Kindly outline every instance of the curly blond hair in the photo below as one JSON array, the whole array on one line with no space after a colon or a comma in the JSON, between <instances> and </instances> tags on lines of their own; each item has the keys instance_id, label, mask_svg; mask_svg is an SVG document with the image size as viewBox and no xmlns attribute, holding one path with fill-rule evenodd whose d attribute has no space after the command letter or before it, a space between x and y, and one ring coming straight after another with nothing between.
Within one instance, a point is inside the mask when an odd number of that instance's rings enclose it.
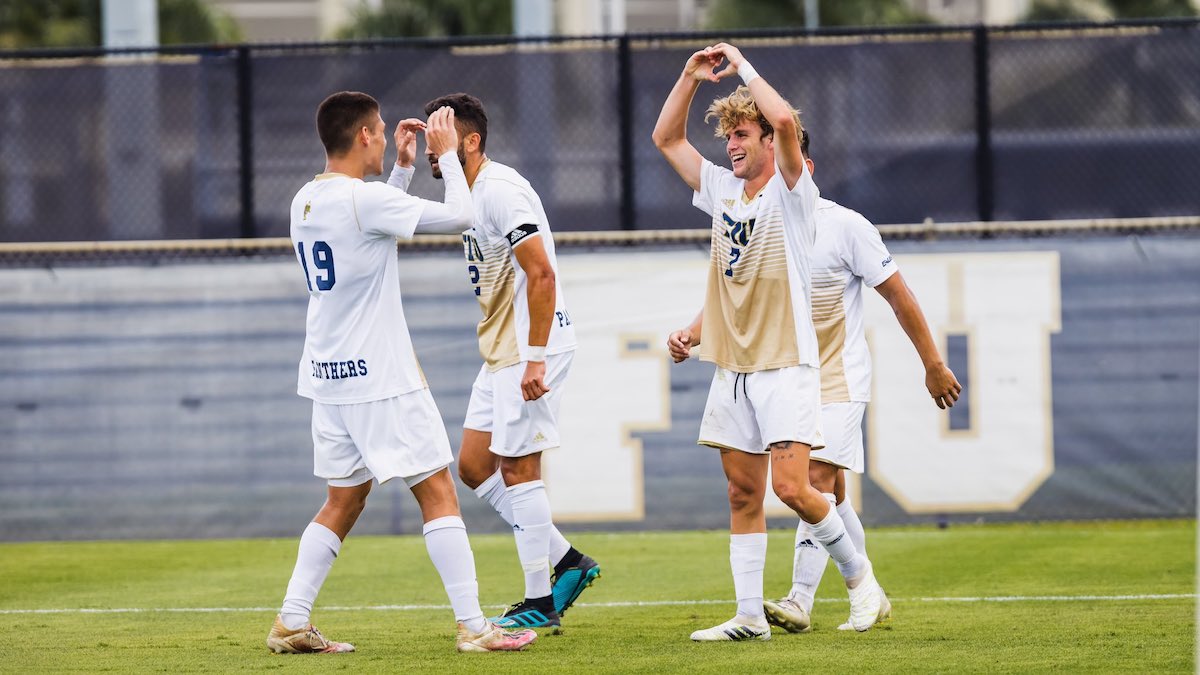
<instances>
[{"instance_id":1,"label":"curly blond hair","mask_svg":"<svg viewBox=\"0 0 1200 675\"><path fill-rule=\"evenodd\" d=\"M741 122L754 121L758 123L764 135L774 134L773 127L760 112L747 86L741 85L731 94L723 98L715 99L707 109L704 119L706 123L715 118L717 122L715 132L717 138L726 138ZM798 138L802 139L804 134L799 111L794 108L786 101L796 124Z\"/></svg>"}]
</instances>

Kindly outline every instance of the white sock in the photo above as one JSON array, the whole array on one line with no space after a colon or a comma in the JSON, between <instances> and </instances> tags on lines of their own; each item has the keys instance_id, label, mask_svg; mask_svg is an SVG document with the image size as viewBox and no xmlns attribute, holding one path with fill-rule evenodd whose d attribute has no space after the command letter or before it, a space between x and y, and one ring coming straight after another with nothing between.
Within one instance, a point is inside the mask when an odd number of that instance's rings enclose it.
<instances>
[{"instance_id":1,"label":"white sock","mask_svg":"<svg viewBox=\"0 0 1200 675\"><path fill-rule=\"evenodd\" d=\"M539 598L551 595L549 556L550 531L552 527L550 507L542 480L517 484L506 489L512 506L514 534L520 561L524 570L526 586L525 598Z\"/></svg>"},{"instance_id":2,"label":"white sock","mask_svg":"<svg viewBox=\"0 0 1200 675\"><path fill-rule=\"evenodd\" d=\"M280 614L284 626L290 630L298 630L308 625L315 600L340 550L342 541L334 532L322 525L311 521L301 536L299 545L296 564L289 582Z\"/></svg>"},{"instance_id":3,"label":"white sock","mask_svg":"<svg viewBox=\"0 0 1200 675\"><path fill-rule=\"evenodd\" d=\"M498 469L494 474L487 479L474 490L478 497L490 504L510 527L514 524L511 503L501 473ZM552 523L550 531L549 558L552 565L557 565L570 549L571 545Z\"/></svg>"},{"instance_id":4,"label":"white sock","mask_svg":"<svg viewBox=\"0 0 1200 675\"><path fill-rule=\"evenodd\" d=\"M833 559L842 575L848 582L857 578L863 571L868 560L857 552L835 507L835 499L832 494L824 494L831 505L827 514L820 522L809 524L814 537L828 552Z\"/></svg>"},{"instance_id":5,"label":"white sock","mask_svg":"<svg viewBox=\"0 0 1200 675\"><path fill-rule=\"evenodd\" d=\"M478 599L478 587L474 559L463 520L457 516L447 516L434 519L424 524L423 533L428 553L442 580L457 621L463 622L470 631L477 633L485 628L485 620Z\"/></svg>"},{"instance_id":6,"label":"white sock","mask_svg":"<svg viewBox=\"0 0 1200 675\"><path fill-rule=\"evenodd\" d=\"M752 533L748 534L730 534L730 562L733 576L738 609L737 614L752 618L764 618L763 603L763 581L767 547L767 533Z\"/></svg>"},{"instance_id":7,"label":"white sock","mask_svg":"<svg viewBox=\"0 0 1200 675\"><path fill-rule=\"evenodd\" d=\"M789 596L807 612L811 613L815 598L815 594L827 566L829 555L825 548L817 543L808 524L801 520L797 528L795 543L792 590Z\"/></svg>"},{"instance_id":8,"label":"white sock","mask_svg":"<svg viewBox=\"0 0 1200 675\"><path fill-rule=\"evenodd\" d=\"M841 517L845 527L857 551L867 557L867 551L865 545L865 530L859 517L852 504L848 494L841 503L836 506L839 516Z\"/></svg>"}]
</instances>

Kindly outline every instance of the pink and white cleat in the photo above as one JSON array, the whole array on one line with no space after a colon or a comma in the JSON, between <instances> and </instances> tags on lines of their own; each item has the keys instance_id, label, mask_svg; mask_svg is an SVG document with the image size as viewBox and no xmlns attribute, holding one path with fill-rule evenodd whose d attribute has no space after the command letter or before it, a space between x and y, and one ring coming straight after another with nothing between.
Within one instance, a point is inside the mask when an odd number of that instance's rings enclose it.
<instances>
[{"instance_id":1,"label":"pink and white cleat","mask_svg":"<svg viewBox=\"0 0 1200 675\"><path fill-rule=\"evenodd\" d=\"M311 623L301 629L290 630L285 627L278 615L267 638L267 646L275 653L301 654L314 653L326 654L354 652L355 648L352 644L329 641Z\"/></svg>"},{"instance_id":2,"label":"pink and white cleat","mask_svg":"<svg viewBox=\"0 0 1200 675\"><path fill-rule=\"evenodd\" d=\"M457 640L456 647L459 652L522 651L537 638L537 634L532 630L527 629L509 632L488 621L483 631L479 633L471 633L461 621L457 626Z\"/></svg>"}]
</instances>

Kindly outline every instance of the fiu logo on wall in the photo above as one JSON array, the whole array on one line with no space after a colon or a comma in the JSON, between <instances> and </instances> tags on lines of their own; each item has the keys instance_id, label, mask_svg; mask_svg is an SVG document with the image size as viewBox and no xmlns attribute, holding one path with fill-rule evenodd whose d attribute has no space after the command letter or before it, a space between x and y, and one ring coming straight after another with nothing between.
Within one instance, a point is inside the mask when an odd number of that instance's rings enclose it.
<instances>
[{"instance_id":1,"label":"fiu logo on wall","mask_svg":"<svg viewBox=\"0 0 1200 675\"><path fill-rule=\"evenodd\" d=\"M1017 510L1053 472L1053 415L1051 381L1051 335L1061 331L1059 254L1055 252L903 255L900 260L904 277L916 293L941 351L964 386L964 397L949 413L936 408L923 388L924 370L889 306L875 293L866 293L866 323L874 370L872 400L868 407L868 475L909 513L957 513Z\"/></svg>"},{"instance_id":2,"label":"fiu logo on wall","mask_svg":"<svg viewBox=\"0 0 1200 675\"><path fill-rule=\"evenodd\" d=\"M909 513L958 513L1017 510L1054 470L1050 346L1050 336L1061 329L1059 258L1057 252L980 253L904 254L899 259L906 280L918 297L934 337L966 389L950 415L933 404L924 387L924 369L890 307L877 293L866 291L865 324L873 358L872 402L868 405L867 469L874 482ZM563 447L586 441L593 453L547 453L542 473L557 486L551 497L556 518L579 521L641 520L644 516L643 460L638 432L670 429L674 419L697 429L703 406L673 414L665 336L688 319L704 297L694 281L706 273L711 261L692 252L632 253L620 261L623 273L613 274L613 256L606 253L571 254L564 289L573 306L587 309L588 331L581 332L571 376L590 385L589 397L564 397L562 415ZM770 490L765 505L769 515L795 516ZM748 223L736 234L750 238ZM638 298L634 312L628 298Z\"/></svg>"}]
</instances>

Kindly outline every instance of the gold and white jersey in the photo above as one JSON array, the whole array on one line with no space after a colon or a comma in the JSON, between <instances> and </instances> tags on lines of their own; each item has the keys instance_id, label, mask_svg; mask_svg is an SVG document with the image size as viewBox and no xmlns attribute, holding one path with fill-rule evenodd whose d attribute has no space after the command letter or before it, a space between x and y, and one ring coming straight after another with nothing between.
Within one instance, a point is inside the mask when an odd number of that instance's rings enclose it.
<instances>
[{"instance_id":1,"label":"gold and white jersey","mask_svg":"<svg viewBox=\"0 0 1200 675\"><path fill-rule=\"evenodd\" d=\"M879 231L862 215L827 199L819 198L816 210L816 241L811 258L812 300L812 316L820 348L821 364L822 404L870 401L871 358L865 337L862 286L875 288L897 271L898 267L882 240Z\"/></svg>"},{"instance_id":2,"label":"gold and white jersey","mask_svg":"<svg viewBox=\"0 0 1200 675\"><path fill-rule=\"evenodd\" d=\"M474 225L463 233L464 253L468 266L468 275L483 314L477 329L480 351L490 371L494 372L528 359L530 317L526 292L527 277L517 260L515 249L535 237L540 238L557 278L558 268L552 233L540 199L527 180L511 167L486 159L471 188L475 211ZM575 350L576 340L560 282L556 280L556 304L546 351L548 355Z\"/></svg>"},{"instance_id":3,"label":"gold and white jersey","mask_svg":"<svg viewBox=\"0 0 1200 675\"><path fill-rule=\"evenodd\" d=\"M819 367L819 350L810 312L809 258L814 242L814 210L820 193L806 167L793 189L789 191L778 169L757 196L748 200L744 193L745 181L724 168L704 160L701 171L700 190L693 195L693 205L712 216L711 258L702 325L701 358L731 371L744 373L802 365Z\"/></svg>"},{"instance_id":4,"label":"gold and white jersey","mask_svg":"<svg viewBox=\"0 0 1200 675\"><path fill-rule=\"evenodd\" d=\"M364 181L341 174L321 174L301 188L292 201L290 231L292 246L309 291L305 342L298 375L298 394L325 404L352 404L386 399L426 387L424 377L417 362L403 311L399 286L396 238L412 238L427 202L382 183Z\"/></svg>"}]
</instances>

